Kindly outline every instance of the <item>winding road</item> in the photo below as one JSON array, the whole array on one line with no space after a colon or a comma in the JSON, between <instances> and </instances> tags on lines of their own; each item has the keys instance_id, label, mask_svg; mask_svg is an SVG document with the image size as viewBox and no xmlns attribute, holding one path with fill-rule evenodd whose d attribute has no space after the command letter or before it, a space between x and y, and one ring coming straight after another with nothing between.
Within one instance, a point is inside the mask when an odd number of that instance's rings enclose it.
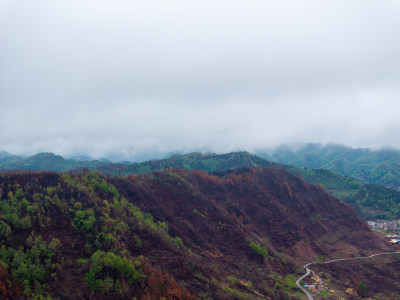
<instances>
[{"instance_id":1,"label":"winding road","mask_svg":"<svg viewBox=\"0 0 400 300\"><path fill-rule=\"evenodd\" d=\"M301 289L303 290L303 291L307 296L309 300L313 300L313 298L311 294L302 286L300 285L300 281L301 281L311 273L311 270L307 267L313 263L308 263L310 264L306 264L304 267L306 270L306 274L302 276L296 281L296 285Z\"/></svg>"},{"instance_id":2,"label":"winding road","mask_svg":"<svg viewBox=\"0 0 400 300\"><path fill-rule=\"evenodd\" d=\"M361 259L366 259L371 258L376 256L385 255L400 254L400 251L393 251L395 252L391 252L379 253L368 256L362 257L349 258L341 259L337 259L326 262L323 262L309 263L303 266L306 270L306 274L302 275L296 282L296 284L307 296L309 300L314 300L313 296L302 286L300 285L300 281L301 281L311 273L315 276L316 276L313 270L311 270L307 267L313 264L328 264L339 261L343 261ZM322 279L321 282L322 284Z\"/></svg>"}]
</instances>

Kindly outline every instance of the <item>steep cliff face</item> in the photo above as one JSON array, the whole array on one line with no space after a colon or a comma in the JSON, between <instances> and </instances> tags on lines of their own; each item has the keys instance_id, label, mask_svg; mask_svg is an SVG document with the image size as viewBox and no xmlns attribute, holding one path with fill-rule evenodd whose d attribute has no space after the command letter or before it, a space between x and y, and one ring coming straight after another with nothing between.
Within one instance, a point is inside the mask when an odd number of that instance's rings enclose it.
<instances>
[{"instance_id":1,"label":"steep cliff face","mask_svg":"<svg viewBox=\"0 0 400 300\"><path fill-rule=\"evenodd\" d=\"M1 173L0 194L2 211L0 215L1 236L0 259L11 274L19 280L25 294L40 294L61 297L130 298L134 297L145 299L164 297L177 299L206 298L226 299L268 297L272 299L290 297L299 298L301 293L294 284L303 263L321 257L353 256L378 250L382 246L379 241L352 209L317 187L311 185L283 170L275 167L233 171L215 176L199 171L172 169L123 178L107 177L94 173L61 174L48 172ZM37 270L31 276L28 270Z\"/></svg>"}]
</instances>

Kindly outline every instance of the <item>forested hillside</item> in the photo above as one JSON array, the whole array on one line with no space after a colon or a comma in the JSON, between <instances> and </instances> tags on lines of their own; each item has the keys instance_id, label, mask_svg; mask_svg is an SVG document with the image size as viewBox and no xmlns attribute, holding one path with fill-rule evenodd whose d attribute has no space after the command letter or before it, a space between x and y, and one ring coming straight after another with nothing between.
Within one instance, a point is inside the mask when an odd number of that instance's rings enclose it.
<instances>
[{"instance_id":1,"label":"forested hillside","mask_svg":"<svg viewBox=\"0 0 400 300\"><path fill-rule=\"evenodd\" d=\"M372 184L366 184L358 180L351 177L341 175L325 169L310 169L284 165L280 166L293 174L298 174L306 181L316 185L320 185L326 190L346 203L352 205L365 220L376 219L400 219L400 192L380 185Z\"/></svg>"},{"instance_id":2,"label":"forested hillside","mask_svg":"<svg viewBox=\"0 0 400 300\"><path fill-rule=\"evenodd\" d=\"M268 297L272 299L300 299L301 293L293 283L303 262L321 257L351 256L380 250L383 245L352 209L318 188L307 183L279 168L271 167L230 172L216 177L200 171L187 171L174 169L123 178L108 178L93 172L63 174L48 172L16 172L0 174L0 284L0 295L12 297L19 295L32 297L47 296L65 299L80 299L84 298L151 299L162 297L177 299L207 298L218 299L254 299Z\"/></svg>"},{"instance_id":3,"label":"forested hillside","mask_svg":"<svg viewBox=\"0 0 400 300\"><path fill-rule=\"evenodd\" d=\"M0 150L0 164L1 164L8 161L13 160L14 160L22 158L21 156L15 155L12 154L6 151Z\"/></svg>"},{"instance_id":4,"label":"forested hillside","mask_svg":"<svg viewBox=\"0 0 400 300\"><path fill-rule=\"evenodd\" d=\"M0 170L11 170L16 169L33 170L37 170L66 171L72 170L78 167L94 168L100 165L106 164L108 163L96 160L88 161L71 160L65 159L61 156L50 153L41 153L34 155L26 157L15 156L5 152L3 152L3 156L0 155Z\"/></svg>"},{"instance_id":5,"label":"forested hillside","mask_svg":"<svg viewBox=\"0 0 400 300\"><path fill-rule=\"evenodd\" d=\"M329 145L323 146L319 144L308 144L297 149L289 146L279 148L273 151L257 153L264 158L285 164L309 168L320 169L328 169L337 173L355 178L365 182L396 188L400 188L400 151L391 149L376 150L364 149L353 149L348 147L336 145Z\"/></svg>"}]
</instances>

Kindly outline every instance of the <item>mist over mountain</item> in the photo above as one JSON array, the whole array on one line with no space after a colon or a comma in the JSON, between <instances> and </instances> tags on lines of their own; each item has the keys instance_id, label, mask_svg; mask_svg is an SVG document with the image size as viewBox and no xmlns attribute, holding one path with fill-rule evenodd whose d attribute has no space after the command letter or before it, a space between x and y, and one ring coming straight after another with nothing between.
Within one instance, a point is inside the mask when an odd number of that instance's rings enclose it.
<instances>
[{"instance_id":1,"label":"mist over mountain","mask_svg":"<svg viewBox=\"0 0 400 300\"><path fill-rule=\"evenodd\" d=\"M399 239L393 234L400 234L400 38L400 1L337 0L333 1L303 0L272 1L252 0L187 1L143 0L46 0L24 1L1 0L0 8L0 299L171 299L299 300L312 297L303 289L308 289L315 299L361 299L400 300Z\"/></svg>"},{"instance_id":2,"label":"mist over mountain","mask_svg":"<svg viewBox=\"0 0 400 300\"><path fill-rule=\"evenodd\" d=\"M57 5L47 0L40 0L32 2L6 1L0 5L0 28L8 28L0 32L1 51L0 56L0 147L19 155L30 155L42 152L52 152L65 156L79 151L98 158L122 151L123 160L140 160L148 153L168 153L178 149L186 153L201 149L221 153L243 150L253 152L257 149L295 143L317 142L346 144L355 147L400 147L399 118L400 43L396 38L400 24L400 8L397 1L353 1L351 5L345 0L324 3L314 0L288 1L290 3L253 1L251 5L241 0L215 2L206 0L196 3L179 0L169 3L159 0L137 1L111 1L99 0L96 4L74 0L60 0Z\"/></svg>"}]
</instances>

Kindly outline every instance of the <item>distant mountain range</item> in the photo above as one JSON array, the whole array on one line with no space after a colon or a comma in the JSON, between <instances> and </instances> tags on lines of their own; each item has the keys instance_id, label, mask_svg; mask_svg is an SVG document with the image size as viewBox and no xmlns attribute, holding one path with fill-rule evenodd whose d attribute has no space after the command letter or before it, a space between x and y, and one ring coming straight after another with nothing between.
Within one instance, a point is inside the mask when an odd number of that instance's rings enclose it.
<instances>
[{"instance_id":1,"label":"distant mountain range","mask_svg":"<svg viewBox=\"0 0 400 300\"><path fill-rule=\"evenodd\" d=\"M355 149L339 145L307 144L301 147L283 146L271 151L260 151L255 153L258 157L245 158L242 152L229 157L231 161L224 163L214 161L215 154L209 153L174 154L165 159L137 163L126 161L119 163L112 163L106 159L92 159L86 155L76 155L67 159L51 153L42 153L25 157L11 154L5 151L0 151L0 170L21 169L40 170L69 171L78 167L97 168L109 174L122 174L147 172L167 166L172 166L185 169L200 169L210 172L223 171L231 169L261 165L266 165L260 158L270 161L267 165L271 164L270 162L278 163L311 169L326 169L347 176L355 178L365 183L371 183L393 188L400 189L400 151L392 149L375 150L365 149ZM224 161L224 156L220 156Z\"/></svg>"},{"instance_id":2,"label":"distant mountain range","mask_svg":"<svg viewBox=\"0 0 400 300\"><path fill-rule=\"evenodd\" d=\"M259 152L258 155L266 159L286 164L308 168L323 169L327 169L340 174L353 177L365 182L373 183L395 188L400 188L400 151L392 149L375 150L365 149L355 149L338 145L308 144L298 149L288 146L281 147L271 152Z\"/></svg>"},{"instance_id":3,"label":"distant mountain range","mask_svg":"<svg viewBox=\"0 0 400 300\"><path fill-rule=\"evenodd\" d=\"M34 170L49 170L62 172L72 170L78 167L86 167L92 169L100 165L107 164L110 162L98 161L100 160L83 161L79 160L66 159L61 156L50 153L40 153L35 155L24 157L13 155L3 151L4 152L0 152L0 170L11 170L15 169Z\"/></svg>"},{"instance_id":4,"label":"distant mountain range","mask_svg":"<svg viewBox=\"0 0 400 300\"><path fill-rule=\"evenodd\" d=\"M201 170L208 173L217 172L223 172L236 169L273 165L272 163L253 154L246 152L234 152L225 154L203 153L194 152L187 154L175 154L166 159L156 160L128 165L124 164L104 164L95 168L105 174L112 175L123 175L143 173L161 170L165 168L178 168L188 170Z\"/></svg>"},{"instance_id":5,"label":"distant mountain range","mask_svg":"<svg viewBox=\"0 0 400 300\"><path fill-rule=\"evenodd\" d=\"M22 156L14 155L6 151L4 151L0 150L0 164L2 164L8 161L17 160L24 158Z\"/></svg>"}]
</instances>

